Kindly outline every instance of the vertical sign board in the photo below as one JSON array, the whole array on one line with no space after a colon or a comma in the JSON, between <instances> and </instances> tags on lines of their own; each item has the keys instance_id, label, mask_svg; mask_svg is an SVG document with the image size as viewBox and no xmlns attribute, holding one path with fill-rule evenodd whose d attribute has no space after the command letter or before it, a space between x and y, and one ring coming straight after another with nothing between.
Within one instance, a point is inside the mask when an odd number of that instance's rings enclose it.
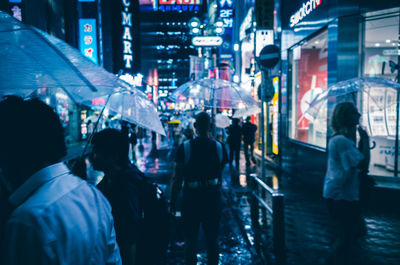
<instances>
[{"instance_id":1,"label":"vertical sign board","mask_svg":"<svg viewBox=\"0 0 400 265\"><path fill-rule=\"evenodd\" d=\"M98 64L98 59L97 40L96 19L92 18L80 18L79 21L79 48L82 54L87 57L92 61L97 64Z\"/></svg>"},{"instance_id":2,"label":"vertical sign board","mask_svg":"<svg viewBox=\"0 0 400 265\"><path fill-rule=\"evenodd\" d=\"M232 47L233 25L234 16L233 7L233 0L220 0L218 1L219 9L219 18L223 20L224 33L222 37L223 38L223 42L221 46L220 47L220 57L225 59L229 59L232 58Z\"/></svg>"},{"instance_id":3,"label":"vertical sign board","mask_svg":"<svg viewBox=\"0 0 400 265\"><path fill-rule=\"evenodd\" d=\"M136 16L139 9L139 2L134 0L118 0L119 4L113 5L113 28L112 32L113 36L113 44L114 72L122 74L128 73L133 75L135 73L139 71L140 62L138 57L139 47L139 33L138 35L139 22Z\"/></svg>"},{"instance_id":4,"label":"vertical sign board","mask_svg":"<svg viewBox=\"0 0 400 265\"><path fill-rule=\"evenodd\" d=\"M276 155L278 155L279 151L278 144L278 133L279 123L278 125L279 119L279 77L274 77L272 81L274 90L274 95L272 99L272 152Z\"/></svg>"}]
</instances>

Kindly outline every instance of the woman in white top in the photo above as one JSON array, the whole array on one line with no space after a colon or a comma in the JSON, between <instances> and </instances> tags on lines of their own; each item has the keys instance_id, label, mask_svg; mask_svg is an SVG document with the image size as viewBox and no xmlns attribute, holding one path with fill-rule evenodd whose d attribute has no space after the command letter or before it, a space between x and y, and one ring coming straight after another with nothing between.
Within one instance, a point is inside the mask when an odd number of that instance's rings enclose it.
<instances>
[{"instance_id":1,"label":"woman in white top","mask_svg":"<svg viewBox=\"0 0 400 265\"><path fill-rule=\"evenodd\" d=\"M359 179L358 174L360 170L367 170L369 161L369 140L368 135L365 130L358 126L360 140L358 149L356 143L357 126L359 122L360 115L356 107L350 102L345 102L336 105L332 115L331 124L334 134L329 141L327 170L324 183L323 196L327 202L329 212L337 230L336 238L333 245L332 261L336 264L346 264L350 261L351 249L362 229L363 224L360 212L359 199Z\"/></svg>"}]
</instances>

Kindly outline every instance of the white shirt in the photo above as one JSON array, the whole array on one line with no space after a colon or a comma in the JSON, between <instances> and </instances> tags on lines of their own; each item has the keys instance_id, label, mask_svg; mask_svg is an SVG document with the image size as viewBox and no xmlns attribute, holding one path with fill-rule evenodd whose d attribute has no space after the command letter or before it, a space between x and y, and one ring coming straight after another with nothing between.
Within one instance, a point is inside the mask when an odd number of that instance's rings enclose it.
<instances>
[{"instance_id":1,"label":"white shirt","mask_svg":"<svg viewBox=\"0 0 400 265\"><path fill-rule=\"evenodd\" d=\"M359 183L357 166L363 158L362 154L356 147L354 142L342 135L338 135L330 138L328 149L328 162L323 191L323 197L338 200L354 201L359 200Z\"/></svg>"},{"instance_id":2,"label":"white shirt","mask_svg":"<svg viewBox=\"0 0 400 265\"><path fill-rule=\"evenodd\" d=\"M103 195L95 187L72 175L63 163L58 163L40 170L33 175L9 197L9 203L16 208L10 217L6 226L3 254L3 259L0 264L7 265L45 265L49 264L80 265L121 264L121 260L118 246L117 246L110 205Z\"/></svg>"}]
</instances>

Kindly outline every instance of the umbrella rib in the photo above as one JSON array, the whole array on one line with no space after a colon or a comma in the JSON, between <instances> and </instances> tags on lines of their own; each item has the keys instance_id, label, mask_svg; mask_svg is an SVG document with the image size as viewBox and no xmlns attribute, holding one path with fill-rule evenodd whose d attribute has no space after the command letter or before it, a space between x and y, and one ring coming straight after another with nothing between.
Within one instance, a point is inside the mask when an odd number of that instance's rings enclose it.
<instances>
[{"instance_id":1,"label":"umbrella rib","mask_svg":"<svg viewBox=\"0 0 400 265\"><path fill-rule=\"evenodd\" d=\"M97 92L99 90L94 86L90 83L90 82L80 71L77 67L73 65L69 59L59 50L48 40L45 38L38 32L33 28L31 28L32 31L44 41L60 56L83 81L93 92Z\"/></svg>"}]
</instances>

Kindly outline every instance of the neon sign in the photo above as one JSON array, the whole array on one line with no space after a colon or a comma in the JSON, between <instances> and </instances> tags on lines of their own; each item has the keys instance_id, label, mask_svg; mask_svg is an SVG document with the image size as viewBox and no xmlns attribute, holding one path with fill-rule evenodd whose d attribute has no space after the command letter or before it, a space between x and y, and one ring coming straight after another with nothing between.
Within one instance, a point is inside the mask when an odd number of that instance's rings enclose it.
<instances>
[{"instance_id":1,"label":"neon sign","mask_svg":"<svg viewBox=\"0 0 400 265\"><path fill-rule=\"evenodd\" d=\"M132 45L132 40L133 40L131 32L132 28L132 12L128 11L131 4L131 2L127 0L122 0L122 4L124 9L121 13L122 19L121 24L123 28L122 31L123 56L123 58L122 58L125 63L125 68L127 69L131 69L132 67L133 56Z\"/></svg>"},{"instance_id":2,"label":"neon sign","mask_svg":"<svg viewBox=\"0 0 400 265\"><path fill-rule=\"evenodd\" d=\"M293 27L314 10L321 4L321 0L310 0L305 3L303 3L300 9L294 14L290 17L290 27Z\"/></svg>"},{"instance_id":3,"label":"neon sign","mask_svg":"<svg viewBox=\"0 0 400 265\"><path fill-rule=\"evenodd\" d=\"M174 4L181 5L199 5L201 4L201 0L159 0L159 5L176 5Z\"/></svg>"},{"instance_id":4,"label":"neon sign","mask_svg":"<svg viewBox=\"0 0 400 265\"><path fill-rule=\"evenodd\" d=\"M86 57L87 57L92 61L97 64L98 63L97 46L96 20L97 19L79 19L79 47L82 54Z\"/></svg>"}]
</instances>

